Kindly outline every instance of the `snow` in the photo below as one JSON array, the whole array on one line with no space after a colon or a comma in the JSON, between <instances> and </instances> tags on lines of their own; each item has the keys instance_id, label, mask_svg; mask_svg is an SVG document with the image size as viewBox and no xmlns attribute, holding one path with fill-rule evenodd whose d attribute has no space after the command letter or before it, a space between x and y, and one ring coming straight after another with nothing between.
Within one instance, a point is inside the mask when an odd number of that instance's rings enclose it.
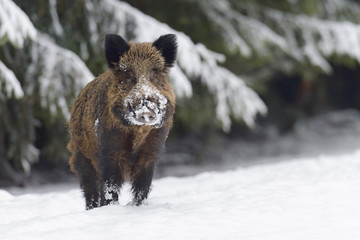
<instances>
[{"instance_id":1,"label":"snow","mask_svg":"<svg viewBox=\"0 0 360 240\"><path fill-rule=\"evenodd\" d=\"M113 199L112 196L113 193L117 193L119 196L120 192L120 191L116 186L112 184L107 181L105 183L105 199L107 200L111 200ZM115 204L118 202L113 202L113 204ZM93 197L92 200L94 200Z\"/></svg>"},{"instance_id":2,"label":"snow","mask_svg":"<svg viewBox=\"0 0 360 240\"><path fill-rule=\"evenodd\" d=\"M32 39L36 37L36 30L28 17L13 1L9 0L0 0L0 45L4 42L10 41L11 44L18 47L23 47L24 39L28 38Z\"/></svg>"},{"instance_id":3,"label":"snow","mask_svg":"<svg viewBox=\"0 0 360 240\"><path fill-rule=\"evenodd\" d=\"M360 215L360 150L339 155L322 155L311 157L295 158L285 161L265 164L223 172L209 172L185 178L168 177L154 181L151 193L145 205L138 207L128 204L131 200L129 184L122 192L119 205L112 205L85 212L84 200L78 187L41 193L29 193L16 195L4 190L0 190L0 214L7 217L0 218L0 230L4 239L111 239L119 238L135 239L245 239L249 240L256 239L315 239L319 240L358 239L360 235L358 224Z\"/></svg>"},{"instance_id":4,"label":"snow","mask_svg":"<svg viewBox=\"0 0 360 240\"><path fill-rule=\"evenodd\" d=\"M22 47L26 38L34 39L36 36L36 30L28 17L16 4L9 0L0 0L0 46L9 41L13 45L17 47ZM13 71L8 68L1 60L0 63L0 83L4 81L5 87L5 92L9 98L13 93L16 98L22 98L24 95L21 85L19 81L16 77Z\"/></svg>"},{"instance_id":5,"label":"snow","mask_svg":"<svg viewBox=\"0 0 360 240\"><path fill-rule=\"evenodd\" d=\"M49 7L50 13L52 20L53 24L53 28L56 34L56 35L60 36L62 35L64 31L60 23L58 14L57 13L57 7L56 9L57 0L49 0Z\"/></svg>"},{"instance_id":6,"label":"snow","mask_svg":"<svg viewBox=\"0 0 360 240\"><path fill-rule=\"evenodd\" d=\"M266 50L267 43L271 43L287 53L289 50L286 40L281 36L270 28L264 23L252 17L248 17L235 10L228 0L217 1L201 0L199 2L204 12L208 17L215 25L223 30L220 33L230 49L239 49L243 56L248 57L252 55L254 49L260 54Z\"/></svg>"},{"instance_id":7,"label":"snow","mask_svg":"<svg viewBox=\"0 0 360 240\"><path fill-rule=\"evenodd\" d=\"M343 0L325 0L316 5L318 9L311 16L283 11L260 4L254 3L243 3L226 0L219 1L201 0L199 2L204 13L212 23L220 29L219 33L230 50L239 50L244 57L256 56L256 54L272 57L274 54L268 46L275 46L287 55L291 56L300 63L309 63L326 73L331 73L332 67L328 61L333 55L340 56L347 56L360 63L360 29L359 20L360 8L358 4L353 1ZM288 0L289 4L298 4L298 1ZM278 66L286 72L286 64L283 66ZM295 8L298 6L294 5L289 7Z\"/></svg>"},{"instance_id":8,"label":"snow","mask_svg":"<svg viewBox=\"0 0 360 240\"><path fill-rule=\"evenodd\" d=\"M209 59L208 64L202 67L202 74L203 76L201 80L206 83L210 91L214 92L217 105L216 108L216 114L218 119L222 122L223 130L225 131L229 131L231 126L231 113L238 118L242 118L249 127L254 127L257 114L259 113L263 115L267 113L267 108L265 104L254 91L246 87L244 81L239 81L239 77L234 74L225 68L214 70L214 66Z\"/></svg>"},{"instance_id":9,"label":"snow","mask_svg":"<svg viewBox=\"0 0 360 240\"><path fill-rule=\"evenodd\" d=\"M98 137L99 129L99 120L97 117L96 120L94 122L94 131L96 136Z\"/></svg>"},{"instance_id":10,"label":"snow","mask_svg":"<svg viewBox=\"0 0 360 240\"><path fill-rule=\"evenodd\" d=\"M360 41L360 25L356 23L334 18L330 19L321 19L300 14L296 15L292 14L285 14L275 10L270 10L266 13L273 22L286 32L292 32L291 36L299 33L302 37L303 43L292 44L290 49L296 53L295 56L299 57L300 53L300 59L307 58L312 65L320 67L324 72L328 73L332 71L331 67L328 60L332 55L343 56L348 56L356 61L360 62L360 49L359 45ZM330 16L334 14L335 10L344 8L344 3L339 4L339 1L333 1L331 0L322 5L328 10ZM359 7L347 1L347 11L352 8L355 11L359 11ZM333 10L327 9L332 6ZM288 42L292 42L290 38Z\"/></svg>"},{"instance_id":11,"label":"snow","mask_svg":"<svg viewBox=\"0 0 360 240\"><path fill-rule=\"evenodd\" d=\"M312 65L320 67L323 71L328 73L332 71L330 64L328 62L327 58L330 58L334 54L338 56L348 56L356 61L360 62L360 49L359 45L360 41L360 25L346 21L340 21L324 20L306 16L304 15L292 16L292 21L288 15L273 14L273 20L283 28L287 28L292 29L289 31L300 31L303 37L304 42L303 46L297 46L303 54L310 62ZM284 21L286 19L289 21Z\"/></svg>"},{"instance_id":12,"label":"snow","mask_svg":"<svg viewBox=\"0 0 360 240\"><path fill-rule=\"evenodd\" d=\"M0 84L3 80L5 83L5 93L6 91L8 97L10 97L13 92L15 94L13 95L17 98L22 98L24 95L24 93L21 87L21 85L20 83L13 72L14 71L12 71L6 67L4 63L0 61Z\"/></svg>"},{"instance_id":13,"label":"snow","mask_svg":"<svg viewBox=\"0 0 360 240\"><path fill-rule=\"evenodd\" d=\"M82 60L73 52L56 45L48 35L38 32L37 37L30 44L30 51L31 63L27 69L26 79L27 83L25 91L31 95L37 88L41 97L41 103L44 108L50 109L51 113L54 114L61 113L68 121L70 117L70 111L67 103L68 99L73 97L71 92L78 92L90 81L94 79L93 75Z\"/></svg>"}]
</instances>

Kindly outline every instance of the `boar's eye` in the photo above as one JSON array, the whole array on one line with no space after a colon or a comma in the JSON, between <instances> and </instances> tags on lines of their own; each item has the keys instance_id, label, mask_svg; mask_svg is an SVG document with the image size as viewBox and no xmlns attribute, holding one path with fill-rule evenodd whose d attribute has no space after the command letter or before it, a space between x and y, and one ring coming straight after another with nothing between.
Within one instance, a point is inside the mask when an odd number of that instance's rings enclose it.
<instances>
[{"instance_id":1,"label":"boar's eye","mask_svg":"<svg viewBox=\"0 0 360 240\"><path fill-rule=\"evenodd\" d=\"M151 79L155 80L161 77L161 70L156 68L154 68L151 72L151 77L150 75Z\"/></svg>"},{"instance_id":2,"label":"boar's eye","mask_svg":"<svg viewBox=\"0 0 360 240\"><path fill-rule=\"evenodd\" d=\"M154 68L151 72L150 79L152 82L161 86L165 85L164 84L163 74L165 74L160 69Z\"/></svg>"},{"instance_id":3,"label":"boar's eye","mask_svg":"<svg viewBox=\"0 0 360 240\"><path fill-rule=\"evenodd\" d=\"M130 70L126 70L128 71L122 72L124 73L124 77L121 81L121 84L128 85L128 86L134 84L136 81L134 72Z\"/></svg>"},{"instance_id":4,"label":"boar's eye","mask_svg":"<svg viewBox=\"0 0 360 240\"><path fill-rule=\"evenodd\" d=\"M127 69L126 74L127 79L135 79L135 75L133 71L129 70L128 71Z\"/></svg>"},{"instance_id":5,"label":"boar's eye","mask_svg":"<svg viewBox=\"0 0 360 240\"><path fill-rule=\"evenodd\" d=\"M151 79L153 79L157 77L158 77L159 71L158 71L155 69L154 68L151 72Z\"/></svg>"}]
</instances>

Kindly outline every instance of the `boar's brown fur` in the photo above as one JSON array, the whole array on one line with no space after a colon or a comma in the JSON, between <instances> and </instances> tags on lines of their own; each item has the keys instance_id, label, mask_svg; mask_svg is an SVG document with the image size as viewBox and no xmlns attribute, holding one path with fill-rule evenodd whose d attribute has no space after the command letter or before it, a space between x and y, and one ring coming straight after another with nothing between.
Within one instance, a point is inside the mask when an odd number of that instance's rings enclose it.
<instances>
[{"instance_id":1,"label":"boar's brown fur","mask_svg":"<svg viewBox=\"0 0 360 240\"><path fill-rule=\"evenodd\" d=\"M168 71L175 61L177 47L175 36L171 34L162 36L153 43L128 43L118 35L106 35L105 52L110 69L93 80L80 92L73 106L69 127L70 137L68 148L72 155L70 159L71 170L77 174L85 197L87 209L118 202L118 195L122 185L126 180L131 182L134 196L133 203L139 206L146 197L150 189L153 173L154 165L159 153L163 147L169 131L172 125L175 108L175 95L167 79ZM151 114L144 118L141 114ZM146 111L141 110L145 107Z\"/></svg>"}]
</instances>

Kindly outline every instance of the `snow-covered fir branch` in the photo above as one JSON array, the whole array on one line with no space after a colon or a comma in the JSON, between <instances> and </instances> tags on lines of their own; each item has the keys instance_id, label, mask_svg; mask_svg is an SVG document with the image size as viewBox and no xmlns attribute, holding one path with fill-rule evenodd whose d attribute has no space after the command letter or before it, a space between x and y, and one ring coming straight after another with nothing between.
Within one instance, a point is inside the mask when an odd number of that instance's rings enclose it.
<instances>
[{"instance_id":1,"label":"snow-covered fir branch","mask_svg":"<svg viewBox=\"0 0 360 240\"><path fill-rule=\"evenodd\" d=\"M11 97L13 93L16 98L20 98L23 97L24 93L21 87L20 83L13 72L9 69L8 69L4 63L0 61L0 87L3 83L5 91L7 97ZM1 95L1 91L0 93Z\"/></svg>"},{"instance_id":2,"label":"snow-covered fir branch","mask_svg":"<svg viewBox=\"0 0 360 240\"><path fill-rule=\"evenodd\" d=\"M69 110L68 103L71 99L71 95L75 95L83 86L93 78L93 76L82 60L74 53L57 45L47 36L37 31L26 14L14 3L9 0L0 0L0 43L4 43L8 41L13 45L17 47L23 47L26 38L30 38L26 45L24 50L30 55L31 63L25 68L27 72L25 82L25 89L22 89L20 82L16 77L13 71L0 61L0 81L5 87L4 89L8 97L13 93L18 98L24 96L24 92L31 96L37 88L38 89L42 106L48 108L54 114L60 111L67 120L69 117ZM63 30L59 22L54 1L50 1L51 15L53 19L53 24L57 34L61 34Z\"/></svg>"},{"instance_id":3,"label":"snow-covered fir branch","mask_svg":"<svg viewBox=\"0 0 360 240\"><path fill-rule=\"evenodd\" d=\"M26 88L23 90L30 95L34 93L38 89L41 100L41 105L46 108L50 109L53 114L60 112L67 119L69 119L69 101L90 81L94 78L94 77L85 64L76 54L69 50L63 48L54 43L51 38L44 34L39 32L36 39L35 39L29 43L29 51L31 62L27 69L26 80Z\"/></svg>"},{"instance_id":4,"label":"snow-covered fir branch","mask_svg":"<svg viewBox=\"0 0 360 240\"><path fill-rule=\"evenodd\" d=\"M238 49L242 55L246 57L252 56L256 53L258 55L268 55L272 53L267 46L274 46L285 54L291 57L296 61L302 64L309 64L316 67L327 73L332 71L329 61L330 56L347 56L359 62L360 62L360 26L358 23L360 10L359 6L352 1L327 0L323 2L320 1L318 16L309 16L304 14L300 14L285 12L254 3L244 3L227 0L216 1L206 0L202 0L200 3L209 20L218 27L222 29L221 31L222 37L230 49ZM354 19L354 22L350 22L349 19Z\"/></svg>"},{"instance_id":5,"label":"snow-covered fir branch","mask_svg":"<svg viewBox=\"0 0 360 240\"><path fill-rule=\"evenodd\" d=\"M24 39L29 38L33 39L36 35L36 30L28 17L13 1L9 0L0 0L0 45L8 41L12 44L17 47L23 47Z\"/></svg>"},{"instance_id":6,"label":"snow-covered fir branch","mask_svg":"<svg viewBox=\"0 0 360 240\"><path fill-rule=\"evenodd\" d=\"M34 39L36 36L36 32L35 28L31 22L26 14L15 4L10 0L0 0L0 46L8 42L17 47L22 47L25 39L28 38ZM21 98L24 94L19 81L16 77L13 71L8 68L4 63L0 61L0 84L2 86L7 97L11 97L13 93L16 98Z\"/></svg>"},{"instance_id":7,"label":"snow-covered fir branch","mask_svg":"<svg viewBox=\"0 0 360 240\"><path fill-rule=\"evenodd\" d=\"M58 13L57 15L56 0L49 0L49 10L52 21L52 23L55 34L59 36L63 34L64 31L63 28L60 23Z\"/></svg>"},{"instance_id":8,"label":"snow-covered fir branch","mask_svg":"<svg viewBox=\"0 0 360 240\"><path fill-rule=\"evenodd\" d=\"M267 15L278 27L284 34L284 38L289 44L291 51L288 53L300 61L308 60L313 65L319 67L325 72L331 72L332 70L328 60L332 55L343 56L347 56L359 62L360 62L360 25L347 21L343 21L325 20L304 15L286 14L276 10L268 10ZM299 33L302 38L298 41L294 36Z\"/></svg>"},{"instance_id":9,"label":"snow-covered fir branch","mask_svg":"<svg viewBox=\"0 0 360 240\"><path fill-rule=\"evenodd\" d=\"M252 55L255 48L258 53L263 53L266 49L267 44L275 45L284 51L288 51L288 45L284 38L275 32L264 23L254 18L245 15L236 10L229 0L214 1L210 0L202 0L199 2L202 10L214 25L221 29L220 33L224 40L231 50L238 49L244 57L248 57Z\"/></svg>"}]
</instances>

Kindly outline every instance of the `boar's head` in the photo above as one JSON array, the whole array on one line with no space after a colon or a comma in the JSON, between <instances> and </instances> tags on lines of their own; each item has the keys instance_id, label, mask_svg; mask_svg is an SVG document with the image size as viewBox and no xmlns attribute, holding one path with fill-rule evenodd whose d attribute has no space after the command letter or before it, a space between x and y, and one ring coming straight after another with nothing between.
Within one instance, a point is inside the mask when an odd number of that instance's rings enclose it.
<instances>
[{"instance_id":1,"label":"boar's head","mask_svg":"<svg viewBox=\"0 0 360 240\"><path fill-rule=\"evenodd\" d=\"M122 37L112 34L107 34L105 42L105 55L109 66L114 75L108 95L108 101L111 113L125 125L153 126L157 128L161 127L166 120L174 113L175 105L175 95L168 81L167 76L169 69L175 62L177 51L176 35L170 34L161 36L153 42L136 43L125 41Z\"/></svg>"}]
</instances>

